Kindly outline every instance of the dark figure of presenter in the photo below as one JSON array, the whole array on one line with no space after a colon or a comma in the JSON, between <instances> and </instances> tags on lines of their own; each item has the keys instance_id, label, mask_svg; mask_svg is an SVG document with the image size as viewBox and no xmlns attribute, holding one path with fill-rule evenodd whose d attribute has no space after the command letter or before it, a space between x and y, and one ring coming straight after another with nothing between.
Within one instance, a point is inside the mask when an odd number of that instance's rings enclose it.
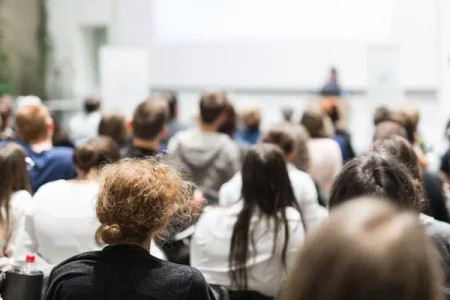
<instances>
[{"instance_id":1,"label":"dark figure of presenter","mask_svg":"<svg viewBox=\"0 0 450 300\"><path fill-rule=\"evenodd\" d=\"M330 72L328 81L322 89L321 88L320 94L325 97L337 97L341 96L341 88L338 79L337 69L333 67L333 68L330 69L329 74Z\"/></svg>"}]
</instances>

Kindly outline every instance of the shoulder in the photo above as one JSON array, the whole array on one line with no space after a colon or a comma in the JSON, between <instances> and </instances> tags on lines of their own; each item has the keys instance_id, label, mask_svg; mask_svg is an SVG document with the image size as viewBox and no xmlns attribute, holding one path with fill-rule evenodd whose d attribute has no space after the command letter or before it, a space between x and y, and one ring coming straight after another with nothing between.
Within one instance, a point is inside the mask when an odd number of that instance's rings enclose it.
<instances>
[{"instance_id":1,"label":"shoulder","mask_svg":"<svg viewBox=\"0 0 450 300\"><path fill-rule=\"evenodd\" d=\"M425 228L425 230L429 236L433 238L435 242L447 244L450 248L450 224L443 222L437 220L429 216L422 214L421 213L419 217L422 224Z\"/></svg>"},{"instance_id":2,"label":"shoulder","mask_svg":"<svg viewBox=\"0 0 450 300\"><path fill-rule=\"evenodd\" d=\"M11 207L14 208L24 208L24 209L30 206L32 202L32 197L30 193L28 191L24 190L22 190L14 192L11 198Z\"/></svg>"},{"instance_id":3,"label":"shoulder","mask_svg":"<svg viewBox=\"0 0 450 300\"><path fill-rule=\"evenodd\" d=\"M72 159L73 151L74 151L73 148L62 146L57 146L55 147L48 151L55 157L66 158L70 157L68 158Z\"/></svg>"},{"instance_id":4,"label":"shoulder","mask_svg":"<svg viewBox=\"0 0 450 300\"><path fill-rule=\"evenodd\" d=\"M62 190L64 190L67 183L66 180L57 180L45 184L41 186L37 192L35 193L34 198L38 197L44 194L52 194L57 193Z\"/></svg>"},{"instance_id":5,"label":"shoulder","mask_svg":"<svg viewBox=\"0 0 450 300\"><path fill-rule=\"evenodd\" d=\"M92 252L88 252L77 255L65 260L53 268L50 277L49 281L55 281L64 276L71 274L78 274L89 273L94 266L95 262L99 260L99 255L100 251L94 251Z\"/></svg>"}]
</instances>

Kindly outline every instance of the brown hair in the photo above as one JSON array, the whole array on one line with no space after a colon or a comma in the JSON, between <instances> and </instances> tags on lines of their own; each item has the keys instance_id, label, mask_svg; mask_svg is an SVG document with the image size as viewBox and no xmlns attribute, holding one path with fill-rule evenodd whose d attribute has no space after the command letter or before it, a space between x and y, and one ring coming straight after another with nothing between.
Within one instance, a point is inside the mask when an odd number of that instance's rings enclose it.
<instances>
[{"instance_id":1,"label":"brown hair","mask_svg":"<svg viewBox=\"0 0 450 300\"><path fill-rule=\"evenodd\" d=\"M200 100L200 115L202 122L207 124L211 124L215 122L219 117L226 109L228 103L227 98L225 93L220 91L211 91L209 92L205 92L202 96Z\"/></svg>"},{"instance_id":2,"label":"brown hair","mask_svg":"<svg viewBox=\"0 0 450 300\"><path fill-rule=\"evenodd\" d=\"M86 142L77 146L74 151L73 156L73 162L77 169L87 174L91 169L97 169L106 164L115 162L120 159L120 152L117 143L110 138L105 136L101 136L89 140Z\"/></svg>"},{"instance_id":3,"label":"brown hair","mask_svg":"<svg viewBox=\"0 0 450 300\"><path fill-rule=\"evenodd\" d=\"M98 134L103 136L107 136L111 138L120 145L124 144L128 140L129 134L124 114L117 112L104 113L99 124L98 130Z\"/></svg>"},{"instance_id":4,"label":"brown hair","mask_svg":"<svg viewBox=\"0 0 450 300\"><path fill-rule=\"evenodd\" d=\"M291 153L296 147L295 138L295 134L293 128L287 124L281 124L267 131L262 138L262 142L265 143L274 144L280 147L286 155Z\"/></svg>"},{"instance_id":5,"label":"brown hair","mask_svg":"<svg viewBox=\"0 0 450 300\"><path fill-rule=\"evenodd\" d=\"M237 115L234 107L231 102L227 101L226 106L224 112L225 118L218 129L218 133L219 132L229 135L231 137L233 137L237 129Z\"/></svg>"},{"instance_id":6,"label":"brown hair","mask_svg":"<svg viewBox=\"0 0 450 300\"><path fill-rule=\"evenodd\" d=\"M379 106L381 107L377 107L375 111L374 116L373 122L375 126L383 122L390 121L391 119L391 114L390 110L387 107L383 106Z\"/></svg>"},{"instance_id":7,"label":"brown hair","mask_svg":"<svg viewBox=\"0 0 450 300\"><path fill-rule=\"evenodd\" d=\"M135 159L125 159L109 165L102 169L101 176L101 184L96 208L97 216L101 224L96 233L96 239L98 243L114 244L127 243L142 243L151 235L156 235L168 224L172 216L179 213L187 215L189 210L189 202L192 196L193 189L178 170L167 163L159 156L143 160Z\"/></svg>"},{"instance_id":8,"label":"brown hair","mask_svg":"<svg viewBox=\"0 0 450 300\"><path fill-rule=\"evenodd\" d=\"M329 219L316 231L307 237L297 261L289 275L281 300L398 300L402 299L415 300L443 300L440 288L443 279L435 249L425 233L416 214L400 210L385 201L365 198L352 201L333 211Z\"/></svg>"},{"instance_id":9,"label":"brown hair","mask_svg":"<svg viewBox=\"0 0 450 300\"><path fill-rule=\"evenodd\" d=\"M13 109L13 105L11 100L9 97L0 95L0 132L4 131L9 125Z\"/></svg>"},{"instance_id":10,"label":"brown hair","mask_svg":"<svg viewBox=\"0 0 450 300\"><path fill-rule=\"evenodd\" d=\"M259 128L261 120L261 114L260 109L256 106L249 106L245 108L244 108L241 113L242 120L246 128Z\"/></svg>"},{"instance_id":11,"label":"brown hair","mask_svg":"<svg viewBox=\"0 0 450 300\"><path fill-rule=\"evenodd\" d=\"M392 136L398 136L402 137L406 139L408 138L405 128L401 125L393 121L387 121L379 123L375 128L375 131L373 139L375 142L375 140L384 139L388 138Z\"/></svg>"},{"instance_id":12,"label":"brown hair","mask_svg":"<svg viewBox=\"0 0 450 300\"><path fill-rule=\"evenodd\" d=\"M394 157L398 159L398 161L408 168L412 175L414 179L421 181L421 173L418 158L414 150L408 141L404 137L394 135L388 138L376 140L373 145L372 149L377 152L381 151L385 151Z\"/></svg>"},{"instance_id":13,"label":"brown hair","mask_svg":"<svg viewBox=\"0 0 450 300\"><path fill-rule=\"evenodd\" d=\"M299 169L307 173L309 172L310 160L309 147L308 149L309 136L307 130L301 125L292 125L295 133L296 142L297 150L297 154L295 159L293 163Z\"/></svg>"},{"instance_id":14,"label":"brown hair","mask_svg":"<svg viewBox=\"0 0 450 300\"><path fill-rule=\"evenodd\" d=\"M21 138L27 143L31 143L38 142L48 137L48 123L51 118L50 114L48 110L44 105L38 104L30 104L19 108L16 113L16 120L17 130Z\"/></svg>"},{"instance_id":15,"label":"brown hair","mask_svg":"<svg viewBox=\"0 0 450 300\"><path fill-rule=\"evenodd\" d=\"M6 214L6 218L4 218L3 214L0 214L0 225L3 238L6 238L9 230L9 210L11 197L14 192L22 190L31 191L27 169L27 165L25 161L26 157L26 152L22 147L14 143L9 143L0 147L0 207L5 209Z\"/></svg>"},{"instance_id":16,"label":"brown hair","mask_svg":"<svg viewBox=\"0 0 450 300\"><path fill-rule=\"evenodd\" d=\"M311 138L319 138L328 137L325 121L325 116L323 113L312 111L314 110L308 110L303 113L300 123L300 124L304 126L308 133Z\"/></svg>"},{"instance_id":17,"label":"brown hair","mask_svg":"<svg viewBox=\"0 0 450 300\"><path fill-rule=\"evenodd\" d=\"M159 97L150 97L145 101L138 105L134 112L132 123L133 133L135 137L143 139L152 139L156 137L161 131L165 125L168 119L169 111L168 105L167 101L163 98Z\"/></svg>"}]
</instances>

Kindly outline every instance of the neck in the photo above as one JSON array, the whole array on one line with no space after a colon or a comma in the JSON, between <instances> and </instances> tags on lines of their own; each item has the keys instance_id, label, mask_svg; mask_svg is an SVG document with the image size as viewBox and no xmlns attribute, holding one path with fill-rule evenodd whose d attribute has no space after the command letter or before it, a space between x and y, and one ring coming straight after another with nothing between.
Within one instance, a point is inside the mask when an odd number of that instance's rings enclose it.
<instances>
[{"instance_id":1,"label":"neck","mask_svg":"<svg viewBox=\"0 0 450 300\"><path fill-rule=\"evenodd\" d=\"M78 175L77 176L75 180L79 180L96 181L98 178L98 173L96 169L93 169L86 173L84 172L77 172Z\"/></svg>"},{"instance_id":2,"label":"neck","mask_svg":"<svg viewBox=\"0 0 450 300\"><path fill-rule=\"evenodd\" d=\"M201 131L206 132L217 132L217 126L213 124L211 124L201 123L200 126Z\"/></svg>"},{"instance_id":3,"label":"neck","mask_svg":"<svg viewBox=\"0 0 450 300\"><path fill-rule=\"evenodd\" d=\"M152 236L149 236L146 240L141 243L135 242L125 242L120 244L125 244L138 246L143 248L149 252L150 252L150 245L152 241Z\"/></svg>"},{"instance_id":4,"label":"neck","mask_svg":"<svg viewBox=\"0 0 450 300\"><path fill-rule=\"evenodd\" d=\"M38 153L41 152L48 150L50 150L53 146L53 144L51 138L49 138L42 141L31 143L29 143L29 144L33 151L38 152Z\"/></svg>"},{"instance_id":5,"label":"neck","mask_svg":"<svg viewBox=\"0 0 450 300\"><path fill-rule=\"evenodd\" d=\"M160 140L157 138L156 138L152 140L146 140L134 137L132 141L133 146L146 149L150 149L153 150L158 151L160 146Z\"/></svg>"}]
</instances>

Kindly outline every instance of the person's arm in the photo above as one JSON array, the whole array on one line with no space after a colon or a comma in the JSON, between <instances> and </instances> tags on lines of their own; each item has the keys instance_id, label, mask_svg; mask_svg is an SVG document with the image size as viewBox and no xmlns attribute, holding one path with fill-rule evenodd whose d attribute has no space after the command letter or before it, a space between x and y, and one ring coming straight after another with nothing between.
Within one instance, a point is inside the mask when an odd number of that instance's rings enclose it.
<instances>
[{"instance_id":1,"label":"person's arm","mask_svg":"<svg viewBox=\"0 0 450 300\"><path fill-rule=\"evenodd\" d=\"M44 273L44 277L48 276L55 265L48 263L44 258L39 255L39 247L35 232L34 219L34 208L33 206L26 211L24 219L23 225L18 231L16 239L16 246L14 250L14 257L19 260L23 260L27 254L32 253L36 255L36 265L38 269ZM36 204L36 198L32 200ZM34 196L39 195L39 192Z\"/></svg>"},{"instance_id":2,"label":"person's arm","mask_svg":"<svg viewBox=\"0 0 450 300\"><path fill-rule=\"evenodd\" d=\"M300 183L297 183L303 187L302 194L297 196L297 200L299 203L300 208L308 230L315 228L321 224L328 216L327 210L319 204L318 199L318 195L316 187L313 181L309 175L305 174Z\"/></svg>"},{"instance_id":3,"label":"person's arm","mask_svg":"<svg viewBox=\"0 0 450 300\"><path fill-rule=\"evenodd\" d=\"M239 200L241 191L241 181L242 179L239 172L229 180L229 181L222 185L219 191L219 204L222 206L226 206L235 202Z\"/></svg>"},{"instance_id":4,"label":"person's arm","mask_svg":"<svg viewBox=\"0 0 450 300\"><path fill-rule=\"evenodd\" d=\"M186 295L183 299L186 300L214 300L216 299L211 289L207 283L206 282L203 276L198 270L194 269L193 270L193 275L191 280L189 289Z\"/></svg>"},{"instance_id":5,"label":"person's arm","mask_svg":"<svg viewBox=\"0 0 450 300\"><path fill-rule=\"evenodd\" d=\"M5 251L9 257L14 257L17 246L19 231L25 227L25 222L26 214L27 210L32 207L32 198L30 194L26 191L22 191L12 199L13 201L10 205L10 222L9 235Z\"/></svg>"}]
</instances>

